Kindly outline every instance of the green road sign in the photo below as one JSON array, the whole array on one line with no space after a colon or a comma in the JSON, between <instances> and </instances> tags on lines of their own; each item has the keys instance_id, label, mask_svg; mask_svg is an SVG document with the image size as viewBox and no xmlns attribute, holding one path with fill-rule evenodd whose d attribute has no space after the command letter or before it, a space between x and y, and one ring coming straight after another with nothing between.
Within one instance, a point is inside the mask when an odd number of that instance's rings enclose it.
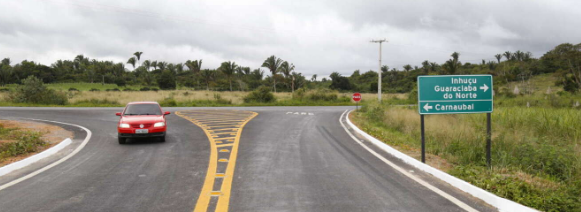
<instances>
[{"instance_id":1,"label":"green road sign","mask_svg":"<svg viewBox=\"0 0 581 212\"><path fill-rule=\"evenodd\" d=\"M493 83L491 75L436 75L432 76L418 76L418 105L420 114L444 114L467 113L491 113L493 110Z\"/></svg>"}]
</instances>

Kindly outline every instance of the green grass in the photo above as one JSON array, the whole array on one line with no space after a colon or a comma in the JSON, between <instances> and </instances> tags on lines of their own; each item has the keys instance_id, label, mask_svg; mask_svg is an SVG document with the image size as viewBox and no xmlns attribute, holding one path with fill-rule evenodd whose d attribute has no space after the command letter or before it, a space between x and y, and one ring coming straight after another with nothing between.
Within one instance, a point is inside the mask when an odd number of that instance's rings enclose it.
<instances>
[{"instance_id":1,"label":"green grass","mask_svg":"<svg viewBox=\"0 0 581 212\"><path fill-rule=\"evenodd\" d=\"M142 88L143 87L147 87L149 86L133 85L129 85L120 87L115 84L111 84L91 83L48 83L50 84L45 84L48 88L60 91L67 91L71 88L74 88L80 91L88 91L94 88L99 90L101 91L105 91L108 89L116 89L123 90L128 88L134 90L138 90ZM9 84L4 87L6 88L13 89L18 85L16 84ZM155 87L154 85L153 87L149 87L151 88Z\"/></svg>"},{"instance_id":2,"label":"green grass","mask_svg":"<svg viewBox=\"0 0 581 212\"><path fill-rule=\"evenodd\" d=\"M0 144L0 162L2 162L8 158L20 155L37 151L41 147L48 145L47 143L40 139L41 135L40 133L31 131L14 128L6 128L0 123L0 140L14 140L14 142L4 143Z\"/></svg>"},{"instance_id":3,"label":"green grass","mask_svg":"<svg viewBox=\"0 0 581 212\"><path fill-rule=\"evenodd\" d=\"M581 118L581 110L571 108L515 107L496 107L492 117L493 136L492 157L493 169L487 169L485 159L485 146L486 118L485 114L433 115L426 116L426 152L444 159L452 165L451 174L498 195L544 211L581 211ZM420 152L420 119L416 107L393 107L385 104L367 103L361 110L353 114L353 121L368 133L399 149L406 151Z\"/></svg>"}]
</instances>

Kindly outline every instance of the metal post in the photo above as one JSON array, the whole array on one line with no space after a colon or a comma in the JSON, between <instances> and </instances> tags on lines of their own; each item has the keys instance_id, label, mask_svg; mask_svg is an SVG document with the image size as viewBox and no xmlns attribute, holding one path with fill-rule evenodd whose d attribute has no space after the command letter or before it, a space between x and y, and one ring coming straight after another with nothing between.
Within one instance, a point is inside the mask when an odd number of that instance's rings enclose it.
<instances>
[{"instance_id":1,"label":"metal post","mask_svg":"<svg viewBox=\"0 0 581 212\"><path fill-rule=\"evenodd\" d=\"M489 168L491 168L491 113L487 113L487 135L486 152L486 161Z\"/></svg>"},{"instance_id":2,"label":"metal post","mask_svg":"<svg viewBox=\"0 0 581 212\"><path fill-rule=\"evenodd\" d=\"M420 115L421 117L421 159L422 163L425 163L425 139L424 122L424 115Z\"/></svg>"},{"instance_id":3,"label":"metal post","mask_svg":"<svg viewBox=\"0 0 581 212\"><path fill-rule=\"evenodd\" d=\"M356 102L356 110L358 110L358 102Z\"/></svg>"}]
</instances>

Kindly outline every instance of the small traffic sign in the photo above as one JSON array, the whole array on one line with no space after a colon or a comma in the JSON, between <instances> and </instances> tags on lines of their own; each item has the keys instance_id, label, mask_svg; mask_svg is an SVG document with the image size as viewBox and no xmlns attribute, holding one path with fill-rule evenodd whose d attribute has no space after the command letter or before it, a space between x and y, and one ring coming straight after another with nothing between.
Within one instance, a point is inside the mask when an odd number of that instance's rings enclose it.
<instances>
[{"instance_id":1,"label":"small traffic sign","mask_svg":"<svg viewBox=\"0 0 581 212\"><path fill-rule=\"evenodd\" d=\"M354 93L352 97L353 101L358 102L362 99L360 98L362 98L360 93Z\"/></svg>"},{"instance_id":2,"label":"small traffic sign","mask_svg":"<svg viewBox=\"0 0 581 212\"><path fill-rule=\"evenodd\" d=\"M493 83L491 75L436 75L432 76L418 76L418 106L420 114L444 114L467 113L491 113L493 110L493 98L492 91Z\"/></svg>"}]
</instances>

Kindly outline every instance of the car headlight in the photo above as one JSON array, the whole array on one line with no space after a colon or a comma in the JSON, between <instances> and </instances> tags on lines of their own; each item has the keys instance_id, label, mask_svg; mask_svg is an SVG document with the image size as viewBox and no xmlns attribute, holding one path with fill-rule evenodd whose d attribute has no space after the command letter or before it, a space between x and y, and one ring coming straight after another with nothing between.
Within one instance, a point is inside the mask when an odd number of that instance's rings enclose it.
<instances>
[{"instance_id":1,"label":"car headlight","mask_svg":"<svg viewBox=\"0 0 581 212\"><path fill-rule=\"evenodd\" d=\"M165 126L165 123L163 122L159 122L157 123L156 124L155 122L154 127L161 127Z\"/></svg>"},{"instance_id":2,"label":"car headlight","mask_svg":"<svg viewBox=\"0 0 581 212\"><path fill-rule=\"evenodd\" d=\"M118 126L121 128L130 128L130 125L126 123L122 123Z\"/></svg>"}]
</instances>

